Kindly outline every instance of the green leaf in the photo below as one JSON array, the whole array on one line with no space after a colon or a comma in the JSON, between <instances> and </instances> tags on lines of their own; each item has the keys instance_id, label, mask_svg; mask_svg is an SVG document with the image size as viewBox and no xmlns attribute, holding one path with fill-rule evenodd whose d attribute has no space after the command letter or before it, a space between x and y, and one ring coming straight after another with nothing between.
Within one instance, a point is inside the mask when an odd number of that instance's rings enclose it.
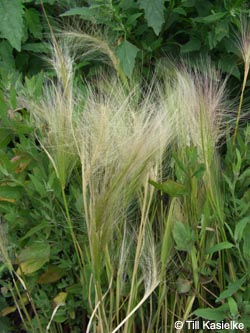
<instances>
[{"instance_id":1,"label":"green leaf","mask_svg":"<svg viewBox=\"0 0 250 333\"><path fill-rule=\"evenodd\" d=\"M36 53L47 53L49 52L49 48L48 45L42 42L38 42L40 43L27 43L22 46L22 50L30 51Z\"/></svg>"},{"instance_id":2,"label":"green leaf","mask_svg":"<svg viewBox=\"0 0 250 333\"><path fill-rule=\"evenodd\" d=\"M193 174L193 178L194 177L197 179L201 179L206 170L206 168L205 164L201 163L194 172Z\"/></svg>"},{"instance_id":3,"label":"green leaf","mask_svg":"<svg viewBox=\"0 0 250 333\"><path fill-rule=\"evenodd\" d=\"M165 20L164 17L164 13L165 9L164 4L165 0L153 0L155 1L149 0L139 0L139 4L140 8L144 10L146 19L149 27L152 27L156 35L159 35L160 32L163 24Z\"/></svg>"},{"instance_id":4,"label":"green leaf","mask_svg":"<svg viewBox=\"0 0 250 333\"><path fill-rule=\"evenodd\" d=\"M230 313L232 317L236 317L238 314L239 313L237 304L233 298L234 297L229 297L228 299L228 303L230 311Z\"/></svg>"},{"instance_id":5,"label":"green leaf","mask_svg":"<svg viewBox=\"0 0 250 333\"><path fill-rule=\"evenodd\" d=\"M213 23L219 20L225 16L226 14L226 12L218 12L220 13L215 13L211 15L209 15L205 17L198 17L193 19L193 21L200 23L209 24Z\"/></svg>"},{"instance_id":6,"label":"green leaf","mask_svg":"<svg viewBox=\"0 0 250 333\"><path fill-rule=\"evenodd\" d=\"M97 8L101 6L97 6L93 7L78 7L72 8L59 16L65 17L63 16L76 16L74 15L82 16L83 18L92 20L94 19L93 14L94 16L97 12Z\"/></svg>"},{"instance_id":7,"label":"green leaf","mask_svg":"<svg viewBox=\"0 0 250 333\"><path fill-rule=\"evenodd\" d=\"M222 59L220 59L218 65L220 70L230 74L237 78L239 81L240 79L240 72L238 67L237 66L237 57L236 57L233 55L228 55L224 54Z\"/></svg>"},{"instance_id":8,"label":"green leaf","mask_svg":"<svg viewBox=\"0 0 250 333\"><path fill-rule=\"evenodd\" d=\"M13 55L13 49L9 43L7 41L3 40L0 44L0 62L2 62L3 66L9 70L11 70L10 71L15 69L15 61Z\"/></svg>"},{"instance_id":9,"label":"green leaf","mask_svg":"<svg viewBox=\"0 0 250 333\"><path fill-rule=\"evenodd\" d=\"M28 9L26 9L24 16L25 20L30 33L36 38L41 39L42 37L42 26L41 24L39 15L40 15L38 11L32 8Z\"/></svg>"},{"instance_id":10,"label":"green leaf","mask_svg":"<svg viewBox=\"0 0 250 333\"><path fill-rule=\"evenodd\" d=\"M193 231L190 226L179 221L176 221L173 228L173 237L175 241L177 250L186 251L190 251L190 250L194 244L194 242L195 240Z\"/></svg>"},{"instance_id":11,"label":"green leaf","mask_svg":"<svg viewBox=\"0 0 250 333\"><path fill-rule=\"evenodd\" d=\"M61 279L66 273L66 271L54 265L50 265L44 273L40 275L40 276L37 281L38 283L43 284L47 284L55 282Z\"/></svg>"},{"instance_id":12,"label":"green leaf","mask_svg":"<svg viewBox=\"0 0 250 333\"><path fill-rule=\"evenodd\" d=\"M45 263L49 261L50 255L50 247L48 243L35 243L30 246L26 248L21 251L18 257L18 260L20 264L20 268L23 273L26 274L30 274L40 269Z\"/></svg>"},{"instance_id":13,"label":"green leaf","mask_svg":"<svg viewBox=\"0 0 250 333\"><path fill-rule=\"evenodd\" d=\"M234 238L236 242L242 241L241 240L243 236L243 233L247 224L250 222L250 218L248 216L244 218L239 221L236 225L234 233Z\"/></svg>"},{"instance_id":14,"label":"green leaf","mask_svg":"<svg viewBox=\"0 0 250 333\"><path fill-rule=\"evenodd\" d=\"M243 245L243 255L245 259L249 261L250 259L250 224L247 224L244 230L243 239L244 240Z\"/></svg>"},{"instance_id":15,"label":"green leaf","mask_svg":"<svg viewBox=\"0 0 250 333\"><path fill-rule=\"evenodd\" d=\"M187 190L185 186L185 185L178 183L172 180L168 180L160 184L157 183L152 180L149 180L149 183L159 190L173 197L176 197L181 196L187 194Z\"/></svg>"},{"instance_id":16,"label":"green leaf","mask_svg":"<svg viewBox=\"0 0 250 333\"><path fill-rule=\"evenodd\" d=\"M139 50L136 46L127 41L123 41L116 49L116 54L119 59L120 63L121 66L125 74L130 78L132 74L135 64L135 59L137 54Z\"/></svg>"},{"instance_id":17,"label":"green leaf","mask_svg":"<svg viewBox=\"0 0 250 333\"><path fill-rule=\"evenodd\" d=\"M53 5L54 4L56 0L43 0L43 3L47 3L51 5ZM41 4L41 0L36 0L35 3L35 4L40 5Z\"/></svg>"},{"instance_id":18,"label":"green leaf","mask_svg":"<svg viewBox=\"0 0 250 333\"><path fill-rule=\"evenodd\" d=\"M30 229L29 230L23 237L19 239L19 241L23 241L24 240L41 231L42 230L46 229L47 226L48 228L48 224L45 220L45 222L43 222L37 225ZM40 234L41 236L41 233Z\"/></svg>"},{"instance_id":19,"label":"green leaf","mask_svg":"<svg viewBox=\"0 0 250 333\"><path fill-rule=\"evenodd\" d=\"M0 33L2 37L7 39L10 43L17 51L21 51L21 41L23 34L23 8L22 4L20 0L0 0Z\"/></svg>"},{"instance_id":20,"label":"green leaf","mask_svg":"<svg viewBox=\"0 0 250 333\"><path fill-rule=\"evenodd\" d=\"M46 190L44 185L39 178L38 175L35 176L31 174L29 176L34 186L34 187L39 194L43 197L45 197L47 195Z\"/></svg>"},{"instance_id":21,"label":"green leaf","mask_svg":"<svg viewBox=\"0 0 250 333\"><path fill-rule=\"evenodd\" d=\"M217 308L212 309L210 308L206 308L204 309L198 309L194 311L194 314L199 317L209 320L212 320L220 322L221 321L227 316L225 312L220 310Z\"/></svg>"},{"instance_id":22,"label":"green leaf","mask_svg":"<svg viewBox=\"0 0 250 333\"><path fill-rule=\"evenodd\" d=\"M206 251L207 254L212 254L219 251L226 249L229 249L235 246L231 243L227 242L222 242L218 244L217 244L211 248Z\"/></svg>"},{"instance_id":23,"label":"green leaf","mask_svg":"<svg viewBox=\"0 0 250 333\"><path fill-rule=\"evenodd\" d=\"M175 8L174 8L172 12L175 13L186 16L187 14L186 10L185 10L181 7L177 7Z\"/></svg>"},{"instance_id":24,"label":"green leaf","mask_svg":"<svg viewBox=\"0 0 250 333\"><path fill-rule=\"evenodd\" d=\"M137 19L143 14L141 13L136 13L134 14L129 16L126 24L129 26L130 26L136 23Z\"/></svg>"},{"instance_id":25,"label":"green leaf","mask_svg":"<svg viewBox=\"0 0 250 333\"><path fill-rule=\"evenodd\" d=\"M224 299L225 299L232 296L232 295L238 291L246 280L247 276L246 275L241 278L242 279L237 280L234 282L229 284L226 290L224 290L216 300L217 303Z\"/></svg>"},{"instance_id":26,"label":"green leaf","mask_svg":"<svg viewBox=\"0 0 250 333\"><path fill-rule=\"evenodd\" d=\"M194 51L199 51L201 47L201 41L198 39L194 37L192 38L185 44L181 46L181 53L186 53Z\"/></svg>"},{"instance_id":27,"label":"green leaf","mask_svg":"<svg viewBox=\"0 0 250 333\"><path fill-rule=\"evenodd\" d=\"M0 201L13 202L13 203L20 199L21 199L22 195L23 188L20 186L9 186L5 185L7 186L0 186Z\"/></svg>"}]
</instances>

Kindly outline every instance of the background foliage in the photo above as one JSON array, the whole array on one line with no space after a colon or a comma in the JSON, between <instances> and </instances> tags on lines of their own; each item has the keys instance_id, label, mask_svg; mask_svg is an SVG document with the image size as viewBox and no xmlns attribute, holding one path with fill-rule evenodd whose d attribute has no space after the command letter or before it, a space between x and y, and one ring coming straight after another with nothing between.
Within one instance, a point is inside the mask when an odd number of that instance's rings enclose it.
<instances>
[{"instance_id":1,"label":"background foliage","mask_svg":"<svg viewBox=\"0 0 250 333\"><path fill-rule=\"evenodd\" d=\"M53 310L59 305L51 327L56 332L85 332L88 319L88 299L93 300L95 290L83 290L77 255L71 240L70 228L65 226L65 205L60 183L47 155L42 148L30 120L30 111L19 107L17 97L25 88L30 91L34 100L41 96L44 71L49 77L55 75L46 60L50 53L51 43L51 28L57 36L65 25L104 39L119 61L119 65L130 84L137 75L149 80L155 72L160 78L162 62L166 56L170 59L180 59L192 65L209 56L224 76L229 75L229 87L235 88L229 91L234 97L239 93L243 74L243 63L235 43L235 32L239 31L242 13L249 17L249 10L247 1L220 0L214 1L192 0L123 0L119 1L105 0L74 1L68 0L33 0L0 0L0 195L1 239L3 248L8 248L11 264L16 269L20 267L26 278L38 310L37 314L24 291L20 296L17 291L22 289L22 282L17 280L17 286L13 285L13 278L8 270L8 261L0 264L0 332L42 332L41 328L46 326ZM220 150L222 160L225 216L225 238L203 255L211 255L206 263L210 268L203 272L204 285L214 279L207 302L193 305L194 314L207 319L216 320L240 318L246 327L250 327L249 280L250 240L249 213L250 158L249 154L250 134L244 118L234 147L229 132ZM175 299L180 300L180 314L190 301L192 279L190 267L195 265L194 253L199 246L199 237L192 232L192 215L188 226L178 222L173 229L173 241L178 252L176 262L181 268L173 277L177 282L170 292L172 309L177 310ZM160 202L167 206L170 198L186 197L188 192L192 198L197 198L197 187L205 171L204 166L198 162L196 149L185 151L186 160L181 162L175 155L171 165L172 179L164 185L152 183L159 191ZM74 175L65 190L66 197L71 217L82 245L86 243L86 233L81 224L83 213L80 186L80 167L76 164ZM96 72L105 66L94 55L83 59L79 58L76 71L81 78L94 81ZM26 316L27 327L23 326L16 310L20 307L28 310ZM86 257L84 272L86 280L90 279L92 267ZM192 208L192 212L196 211L196 200L189 204L186 200L184 205L187 212ZM180 166L184 161L188 166L188 176ZM206 212L197 217L202 220L209 216L209 207ZM225 270L222 275L217 265L225 262ZM130 291L126 290L122 296L125 300ZM182 243L183 233L186 241ZM189 254L190 246L194 252ZM221 274L219 281L216 274ZM207 303L213 307L206 308Z\"/></svg>"},{"instance_id":2,"label":"background foliage","mask_svg":"<svg viewBox=\"0 0 250 333\"><path fill-rule=\"evenodd\" d=\"M238 59L239 53L234 43L234 33L240 26L240 13L248 11L247 3L242 0L235 1L225 0L210 1L194 0L159 0L151 1L147 0L111 1L102 0L80 1L44 0L43 4L52 26L55 30L59 26L63 27L63 22L72 23L77 20L78 24L82 25L86 31L98 29L106 31L110 45L115 51L126 75L130 78L136 63L146 76L154 68L162 57L167 56L174 59L181 57L187 58L190 62L194 63L198 60L209 55L221 71L240 79L241 64ZM0 47L0 68L11 72L15 71L25 74L37 73L44 68L43 58L48 52L49 31L40 0L15 0L11 1L2 0L0 4L0 34L1 38ZM93 60L90 64L82 63L83 72L85 76L94 65Z\"/></svg>"}]
</instances>

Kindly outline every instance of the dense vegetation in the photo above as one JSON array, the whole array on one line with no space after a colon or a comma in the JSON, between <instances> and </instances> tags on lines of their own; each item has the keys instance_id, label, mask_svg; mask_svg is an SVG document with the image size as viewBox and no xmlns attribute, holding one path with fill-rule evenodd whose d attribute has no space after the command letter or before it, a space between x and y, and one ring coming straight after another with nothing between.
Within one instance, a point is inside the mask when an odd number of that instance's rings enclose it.
<instances>
[{"instance_id":1,"label":"dense vegetation","mask_svg":"<svg viewBox=\"0 0 250 333\"><path fill-rule=\"evenodd\" d=\"M245 1L160 0L94 1L52 0L0 0L0 287L0 333L90 332L97 333L156 333L190 332L186 325L176 331L175 322L204 318L216 322L235 320L244 325L243 333L250 328L250 206L250 132L248 106L249 95L250 41L249 8Z\"/></svg>"}]
</instances>

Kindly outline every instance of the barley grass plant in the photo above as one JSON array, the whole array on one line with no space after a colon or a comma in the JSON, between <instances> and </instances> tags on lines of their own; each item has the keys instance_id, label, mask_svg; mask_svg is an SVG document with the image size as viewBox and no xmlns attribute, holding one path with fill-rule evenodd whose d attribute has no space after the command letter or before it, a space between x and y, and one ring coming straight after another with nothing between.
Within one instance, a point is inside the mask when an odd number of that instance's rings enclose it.
<instances>
[{"instance_id":1,"label":"barley grass plant","mask_svg":"<svg viewBox=\"0 0 250 333\"><path fill-rule=\"evenodd\" d=\"M152 87L145 93L140 92L140 87L135 87L129 92L119 78L103 79L100 87L88 85L84 93L74 85L73 63L74 59L66 47L56 44L51 62L56 72L56 78L45 83L43 96L38 102L23 98L27 106L32 108L33 119L37 128L39 141L54 168L61 185L66 218L81 269L80 280L83 285L87 284L90 293L94 290L94 299L89 298L90 319L86 332L116 332L124 325L125 332L130 332L133 326L133 316L153 292L159 283L158 272L160 262L157 254L152 225L153 219L151 210L154 200L154 188L147 183L150 178L160 180L163 154L173 139L172 120L154 96ZM83 222L87 229L88 243L81 247L70 216L65 190L74 168L81 164L82 194L84 211ZM129 293L125 298L121 294L125 284L124 279L128 279ZM86 280L85 264L90 264L92 271L91 278ZM133 255L124 247L128 242L133 250ZM128 233L129 229L133 236L129 241Z\"/></svg>"}]
</instances>

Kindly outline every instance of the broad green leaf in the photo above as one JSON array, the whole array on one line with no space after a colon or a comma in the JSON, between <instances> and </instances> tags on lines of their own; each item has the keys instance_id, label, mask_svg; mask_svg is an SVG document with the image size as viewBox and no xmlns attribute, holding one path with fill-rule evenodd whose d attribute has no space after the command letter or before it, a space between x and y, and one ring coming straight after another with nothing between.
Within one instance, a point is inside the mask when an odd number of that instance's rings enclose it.
<instances>
[{"instance_id":1,"label":"broad green leaf","mask_svg":"<svg viewBox=\"0 0 250 333\"><path fill-rule=\"evenodd\" d=\"M24 16L25 20L30 33L36 38L41 39L42 37L42 26L41 24L39 15L40 15L38 11L32 8L28 9L26 9Z\"/></svg>"},{"instance_id":2,"label":"broad green leaf","mask_svg":"<svg viewBox=\"0 0 250 333\"><path fill-rule=\"evenodd\" d=\"M149 180L149 183L159 190L173 197L176 197L181 196L187 194L187 190L185 186L185 185L178 183L172 180L168 180L160 184L157 183L152 180Z\"/></svg>"},{"instance_id":3,"label":"broad green leaf","mask_svg":"<svg viewBox=\"0 0 250 333\"><path fill-rule=\"evenodd\" d=\"M179 221L176 221L173 227L173 237L176 245L176 249L182 251L190 251L190 250L194 244L194 242L195 240L193 231L190 226Z\"/></svg>"},{"instance_id":4,"label":"broad green leaf","mask_svg":"<svg viewBox=\"0 0 250 333\"><path fill-rule=\"evenodd\" d=\"M247 276L246 275L239 279L234 282L230 283L229 282L227 289L223 291L220 295L216 300L216 302L220 302L222 300L232 296L232 295L238 291L246 280Z\"/></svg>"},{"instance_id":5,"label":"broad green leaf","mask_svg":"<svg viewBox=\"0 0 250 333\"><path fill-rule=\"evenodd\" d=\"M18 260L20 264L20 268L23 273L26 274L30 274L40 269L45 263L49 261L50 255L50 248L49 244L44 242L45 243L35 243L28 247L22 250L18 256Z\"/></svg>"},{"instance_id":6,"label":"broad green leaf","mask_svg":"<svg viewBox=\"0 0 250 333\"><path fill-rule=\"evenodd\" d=\"M194 37L192 38L185 44L181 46L181 51L182 53L186 53L194 51L199 51L201 47L201 41L198 39Z\"/></svg>"},{"instance_id":7,"label":"broad green leaf","mask_svg":"<svg viewBox=\"0 0 250 333\"><path fill-rule=\"evenodd\" d=\"M209 320L212 320L220 322L221 321L227 317L227 314L219 309L215 308L211 309L212 308L206 308L204 309L198 309L194 311L194 314L199 317Z\"/></svg>"},{"instance_id":8,"label":"broad green leaf","mask_svg":"<svg viewBox=\"0 0 250 333\"><path fill-rule=\"evenodd\" d=\"M6 38L10 43L17 51L21 51L21 41L23 34L23 8L21 0L0 0L0 31L1 37Z\"/></svg>"},{"instance_id":9,"label":"broad green leaf","mask_svg":"<svg viewBox=\"0 0 250 333\"><path fill-rule=\"evenodd\" d=\"M198 17L193 19L193 21L200 23L209 24L213 23L219 20L225 16L226 14L226 12L220 12L218 13L214 13L216 14L209 15L205 17Z\"/></svg>"},{"instance_id":10,"label":"broad green leaf","mask_svg":"<svg viewBox=\"0 0 250 333\"><path fill-rule=\"evenodd\" d=\"M165 8L164 5L165 0L153 0L155 1L149 0L139 0L139 4L140 8L144 10L146 19L149 27L152 27L156 35L159 35L160 32L163 24L165 20L164 17Z\"/></svg>"},{"instance_id":11,"label":"broad green leaf","mask_svg":"<svg viewBox=\"0 0 250 333\"><path fill-rule=\"evenodd\" d=\"M132 74L135 64L135 59L137 54L139 50L136 46L125 40L125 41L120 44L116 49L116 54L120 62L120 64L125 74L130 78Z\"/></svg>"},{"instance_id":12,"label":"broad green leaf","mask_svg":"<svg viewBox=\"0 0 250 333\"><path fill-rule=\"evenodd\" d=\"M229 249L235 246L231 243L227 242L222 242L218 244L217 244L211 248L210 248L205 252L208 254L212 254L219 251L226 249Z\"/></svg>"}]
</instances>

